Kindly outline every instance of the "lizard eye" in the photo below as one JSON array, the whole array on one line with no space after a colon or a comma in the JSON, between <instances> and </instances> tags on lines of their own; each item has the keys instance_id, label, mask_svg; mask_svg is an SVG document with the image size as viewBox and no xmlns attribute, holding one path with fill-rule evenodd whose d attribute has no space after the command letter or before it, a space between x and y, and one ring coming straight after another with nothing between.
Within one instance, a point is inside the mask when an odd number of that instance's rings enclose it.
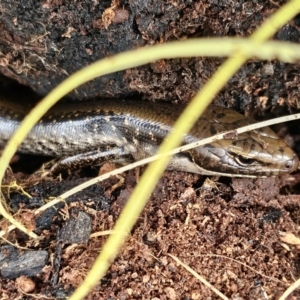
<instances>
[{"instance_id":1,"label":"lizard eye","mask_svg":"<svg viewBox=\"0 0 300 300\"><path fill-rule=\"evenodd\" d=\"M242 156L240 155L236 156L235 155L235 159L237 163L243 166L247 166L251 165L255 163L255 160L254 159L250 159Z\"/></svg>"}]
</instances>

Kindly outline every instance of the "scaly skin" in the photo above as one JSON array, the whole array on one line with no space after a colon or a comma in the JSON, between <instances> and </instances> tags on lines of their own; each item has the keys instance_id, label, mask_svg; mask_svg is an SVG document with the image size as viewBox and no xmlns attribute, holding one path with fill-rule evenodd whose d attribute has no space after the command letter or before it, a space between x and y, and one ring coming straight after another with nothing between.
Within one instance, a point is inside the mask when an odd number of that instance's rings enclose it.
<instances>
[{"instance_id":1,"label":"scaly skin","mask_svg":"<svg viewBox=\"0 0 300 300\"><path fill-rule=\"evenodd\" d=\"M154 154L162 140L172 130L172 126L185 106L162 103L155 103L133 100L120 100L104 99L96 102L64 104L56 107L48 112L29 134L18 150L23 153L44 155L62 158L58 169L91 164L98 164L108 159L118 161L122 159L123 163L148 157ZM269 128L265 128L241 134L233 139L225 139L173 156L168 167L170 169L210 175L253 177L275 176L290 173L297 169L299 161L295 153ZM183 144L193 142L227 130L233 130L253 122L236 112L222 107L212 105L197 122L189 134L183 138ZM4 147L7 142L27 112L23 107L0 99L0 147Z\"/></svg>"}]
</instances>

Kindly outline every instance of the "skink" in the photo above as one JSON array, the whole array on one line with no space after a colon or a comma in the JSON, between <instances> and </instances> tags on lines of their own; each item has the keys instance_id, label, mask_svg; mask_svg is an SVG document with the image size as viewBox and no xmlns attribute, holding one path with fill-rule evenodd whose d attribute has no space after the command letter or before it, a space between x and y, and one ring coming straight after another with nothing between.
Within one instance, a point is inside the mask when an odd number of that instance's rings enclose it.
<instances>
[{"instance_id":1,"label":"skink","mask_svg":"<svg viewBox=\"0 0 300 300\"><path fill-rule=\"evenodd\" d=\"M174 122L183 110L185 106L163 103L151 103L142 101L106 99L96 102L59 105L47 113L33 129L18 149L22 153L45 155L61 158L58 169L91 164L99 164L105 160L128 162L141 159L155 154L159 145L171 130ZM241 134L233 139L225 139L173 156L168 166L169 169L209 175L219 175L237 177L257 177L274 176L292 172L298 168L299 160L295 153L268 127L254 131ZM232 110L217 106L210 106L188 134L183 137L183 144L193 142L227 130L232 130L250 123L245 117ZM21 106L0 99L0 147L4 147L24 117L27 111Z\"/></svg>"}]
</instances>

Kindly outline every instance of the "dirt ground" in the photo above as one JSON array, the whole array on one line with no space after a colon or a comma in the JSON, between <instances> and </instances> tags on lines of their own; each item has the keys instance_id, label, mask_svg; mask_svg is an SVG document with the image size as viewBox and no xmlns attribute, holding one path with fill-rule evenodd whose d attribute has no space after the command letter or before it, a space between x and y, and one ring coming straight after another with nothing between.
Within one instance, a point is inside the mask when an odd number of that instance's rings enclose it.
<instances>
[{"instance_id":1,"label":"dirt ground","mask_svg":"<svg viewBox=\"0 0 300 300\"><path fill-rule=\"evenodd\" d=\"M300 178L298 173L279 178L252 179L209 178L182 172L165 172L133 230L107 274L86 299L219 299L215 294L175 262L169 254L177 257L200 274L216 288L231 299L277 299L300 275L299 228ZM32 92L1 77L1 96L22 101L37 100L70 74L97 59L127 50L162 42L193 37L222 36L247 36L286 1L213 1L99 1L11 1L7 0L0 3L0 72L16 81L32 88ZM6 235L0 243L0 289L1 299L66 299L83 280L106 240L107 236L93 236L98 233L112 228L137 181L136 170L124 174L124 183L113 192L111 188L118 180L113 178L74 195L64 203L37 216L33 216L33 210L44 204L47 200L96 175L98 171L94 169L80 170L70 176L41 179L33 172L43 163L43 158L19 155L6 176L6 184L15 180L31 195L31 200L19 190L3 191L12 212L41 237L36 243L17 230ZM84 85L69 95L71 99L83 100L99 97L138 97L144 100L157 101L187 102L215 71L223 59L190 59L162 60L146 66L102 77ZM215 99L215 103L230 107L260 120L295 112L299 109L299 66L275 62L259 62L253 59L246 64ZM299 123L293 122L278 126L274 129L300 155ZM274 39L299 42L300 17L295 18L275 35ZM300 292L296 291L288 299L300 299ZM5 228L6 224L3 220L0 227Z\"/></svg>"}]
</instances>

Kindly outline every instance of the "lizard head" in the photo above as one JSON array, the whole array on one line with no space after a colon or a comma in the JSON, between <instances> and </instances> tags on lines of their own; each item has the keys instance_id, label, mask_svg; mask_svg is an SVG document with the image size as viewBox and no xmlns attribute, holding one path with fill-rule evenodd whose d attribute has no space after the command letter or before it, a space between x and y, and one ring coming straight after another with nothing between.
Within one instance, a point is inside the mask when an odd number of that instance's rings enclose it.
<instances>
[{"instance_id":1,"label":"lizard head","mask_svg":"<svg viewBox=\"0 0 300 300\"><path fill-rule=\"evenodd\" d=\"M261 129L241 134L231 139L223 139L204 146L191 150L191 156L200 169L202 174L211 174L236 177L265 177L276 176L290 173L296 170L299 164L299 160L296 154L269 128ZM205 165L205 171L203 168Z\"/></svg>"},{"instance_id":2,"label":"lizard head","mask_svg":"<svg viewBox=\"0 0 300 300\"><path fill-rule=\"evenodd\" d=\"M193 149L189 151L190 160L195 164L192 168L192 172L209 175L215 175L237 177L263 177L276 176L290 173L296 170L299 164L299 159L290 147L282 140L268 127L263 128L241 134L235 135L234 130L240 127L253 123L253 121L234 111L221 107L212 106L212 108L206 111L195 125L191 132L186 138L186 142L190 142L208 137L214 134L232 130L233 134L230 136L224 136L224 139L215 141L209 144Z\"/></svg>"}]
</instances>

